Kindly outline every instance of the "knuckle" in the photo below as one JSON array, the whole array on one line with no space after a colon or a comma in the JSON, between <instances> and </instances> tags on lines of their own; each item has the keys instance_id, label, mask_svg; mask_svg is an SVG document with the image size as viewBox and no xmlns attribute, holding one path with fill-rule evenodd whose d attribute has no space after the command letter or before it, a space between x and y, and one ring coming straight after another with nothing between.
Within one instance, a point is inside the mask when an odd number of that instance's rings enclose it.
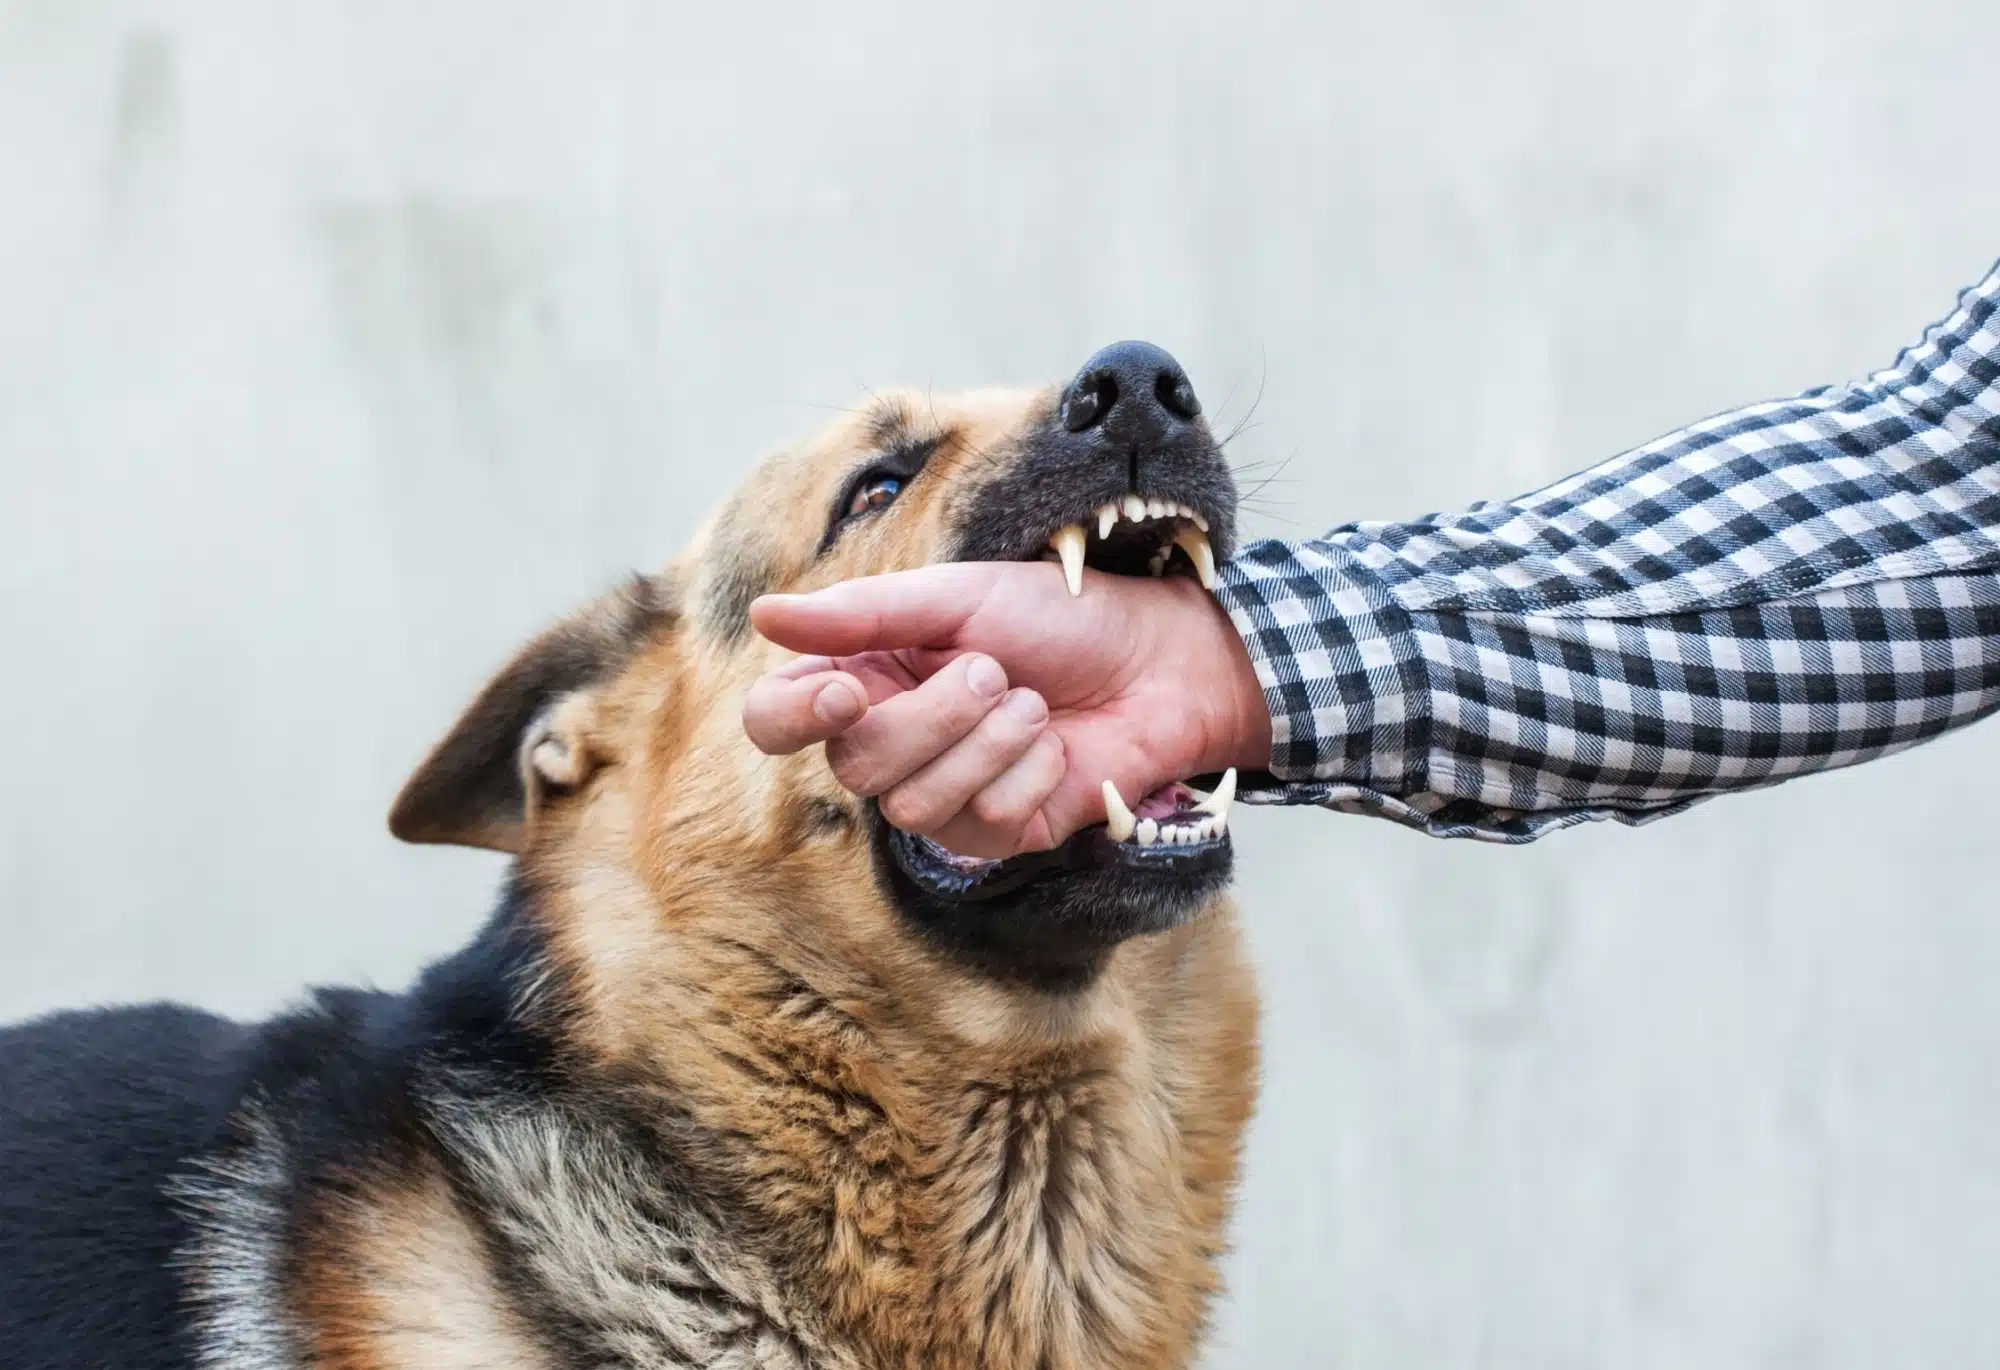
<instances>
[{"instance_id":1,"label":"knuckle","mask_svg":"<svg viewBox=\"0 0 2000 1370\"><path fill-rule=\"evenodd\" d=\"M872 797L879 787L875 783L875 769L863 751L836 741L827 743L827 760L836 780L851 793L864 797Z\"/></svg>"},{"instance_id":2,"label":"knuckle","mask_svg":"<svg viewBox=\"0 0 2000 1370\"><path fill-rule=\"evenodd\" d=\"M968 814L984 827L1010 830L1021 825L1027 815L1024 809L1029 809L1018 796L996 795L987 790L973 796L967 807Z\"/></svg>"},{"instance_id":3,"label":"knuckle","mask_svg":"<svg viewBox=\"0 0 2000 1370\"><path fill-rule=\"evenodd\" d=\"M930 826L928 810L921 797L905 789L891 790L879 800L879 807L884 817L891 825L904 831L921 834Z\"/></svg>"},{"instance_id":4,"label":"knuckle","mask_svg":"<svg viewBox=\"0 0 2000 1370\"><path fill-rule=\"evenodd\" d=\"M942 691L925 701L922 717L924 726L941 738L955 738L963 735L987 716L993 707L994 701L974 694L961 683L955 683L955 688ZM936 680L944 680L944 674L940 673Z\"/></svg>"},{"instance_id":5,"label":"knuckle","mask_svg":"<svg viewBox=\"0 0 2000 1370\"><path fill-rule=\"evenodd\" d=\"M974 740L982 753L992 761L1005 764L1010 763L1025 753L1034 740L1035 732L1004 709L996 709L981 723Z\"/></svg>"}]
</instances>

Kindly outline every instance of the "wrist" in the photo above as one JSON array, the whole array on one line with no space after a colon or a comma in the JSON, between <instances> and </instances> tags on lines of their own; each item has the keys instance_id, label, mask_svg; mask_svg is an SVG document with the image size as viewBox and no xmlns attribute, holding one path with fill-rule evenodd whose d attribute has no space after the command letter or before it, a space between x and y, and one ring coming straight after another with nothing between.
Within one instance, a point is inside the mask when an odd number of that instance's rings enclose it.
<instances>
[{"instance_id":1,"label":"wrist","mask_svg":"<svg viewBox=\"0 0 2000 1370\"><path fill-rule=\"evenodd\" d=\"M1270 765L1272 733L1270 710L1251 655L1230 617L1213 595L1192 581L1178 582L1189 609L1185 616L1190 659L1184 681L1189 690L1194 716L1188 729L1197 746L1194 773L1215 773L1231 768L1262 771Z\"/></svg>"}]
</instances>

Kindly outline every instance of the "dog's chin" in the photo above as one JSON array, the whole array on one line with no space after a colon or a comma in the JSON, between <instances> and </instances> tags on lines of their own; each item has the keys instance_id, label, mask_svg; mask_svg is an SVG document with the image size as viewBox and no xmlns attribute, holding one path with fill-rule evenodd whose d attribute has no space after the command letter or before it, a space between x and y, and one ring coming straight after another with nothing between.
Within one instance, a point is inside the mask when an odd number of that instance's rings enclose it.
<instances>
[{"instance_id":1,"label":"dog's chin","mask_svg":"<svg viewBox=\"0 0 2000 1370\"><path fill-rule=\"evenodd\" d=\"M1198 918L1227 886L1233 867L1233 848L1226 832L1196 841L1167 845L1114 840L1103 824L1083 830L1054 849L990 862L955 856L931 840L894 829L870 806L877 867L900 911L933 945L984 974L1054 992L1087 986L1115 947L1132 938L1161 933Z\"/></svg>"}]
</instances>

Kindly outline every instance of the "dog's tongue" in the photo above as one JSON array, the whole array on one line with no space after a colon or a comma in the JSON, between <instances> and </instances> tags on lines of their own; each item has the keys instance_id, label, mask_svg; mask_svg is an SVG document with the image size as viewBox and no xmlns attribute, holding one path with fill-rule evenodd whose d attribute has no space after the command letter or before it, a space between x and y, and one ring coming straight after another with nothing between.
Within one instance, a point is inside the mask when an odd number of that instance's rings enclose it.
<instances>
[{"instance_id":1,"label":"dog's tongue","mask_svg":"<svg viewBox=\"0 0 2000 1370\"><path fill-rule=\"evenodd\" d=\"M1170 818L1185 810L1191 809L1199 802L1193 791L1179 782L1172 782L1148 794L1133 810L1135 819L1151 818L1156 820Z\"/></svg>"}]
</instances>

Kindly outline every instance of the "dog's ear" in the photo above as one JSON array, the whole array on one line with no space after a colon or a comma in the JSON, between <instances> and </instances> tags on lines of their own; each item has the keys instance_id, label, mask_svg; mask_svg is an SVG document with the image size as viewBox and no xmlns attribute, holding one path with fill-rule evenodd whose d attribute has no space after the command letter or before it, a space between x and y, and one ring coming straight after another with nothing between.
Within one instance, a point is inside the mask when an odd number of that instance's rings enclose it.
<instances>
[{"instance_id":1,"label":"dog's ear","mask_svg":"<svg viewBox=\"0 0 2000 1370\"><path fill-rule=\"evenodd\" d=\"M657 578L637 577L619 590L606 595L533 640L491 680L405 784L391 808L388 827L398 839L415 843L455 844L517 853L545 796L582 785L596 765L590 743L598 688L624 668L641 648L671 626L676 614L668 588Z\"/></svg>"}]
</instances>

